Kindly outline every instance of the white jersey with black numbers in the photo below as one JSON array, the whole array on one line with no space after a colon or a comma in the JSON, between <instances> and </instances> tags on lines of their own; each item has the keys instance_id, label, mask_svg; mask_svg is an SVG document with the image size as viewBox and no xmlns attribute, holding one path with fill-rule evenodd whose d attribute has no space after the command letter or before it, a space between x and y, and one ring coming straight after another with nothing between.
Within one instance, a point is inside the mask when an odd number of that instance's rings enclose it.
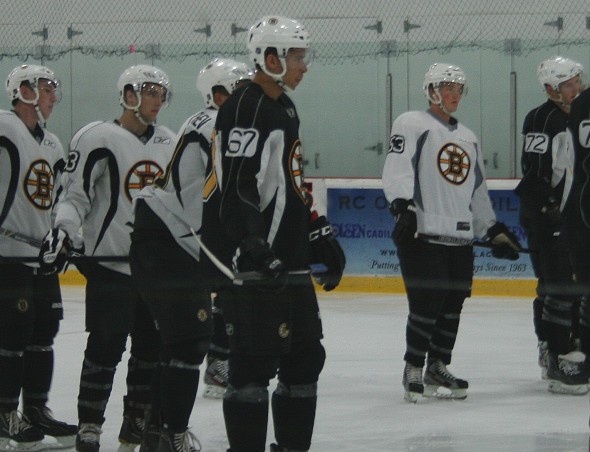
<instances>
[{"instance_id":1,"label":"white jersey with black numbers","mask_svg":"<svg viewBox=\"0 0 590 452\"><path fill-rule=\"evenodd\" d=\"M55 135L38 125L33 134L21 119L13 111L0 111L0 227L9 231L15 232L39 242L41 242L51 226L52 209L57 190L60 172L63 167L65 155L62 145ZM0 235L0 256L37 257L40 251L37 247ZM37 268L37 264L31 263L30 266Z\"/></svg>"},{"instance_id":2,"label":"white jersey with black numbers","mask_svg":"<svg viewBox=\"0 0 590 452\"><path fill-rule=\"evenodd\" d=\"M451 244L460 243L485 236L489 227L495 223L495 215L491 205L485 180L482 153L474 133L453 118L447 124L430 112L414 111L403 114L393 123L389 148L384 167L382 179L385 195L389 203L398 198L414 201L416 205L418 234L429 240Z\"/></svg>"},{"instance_id":3,"label":"white jersey with black numbers","mask_svg":"<svg viewBox=\"0 0 590 452\"><path fill-rule=\"evenodd\" d=\"M144 187L153 183L155 179L163 173L172 155L176 141L175 133L163 126L149 126L147 133L139 137L122 127L116 122L100 122L91 123L79 130L71 140L69 153L63 176L63 193L57 203L55 226L65 230L72 239L81 230L86 254L100 256L125 256L129 254L132 214L132 200ZM129 265L125 263L109 263L105 262L100 265L125 274L130 274Z\"/></svg>"},{"instance_id":4,"label":"white jersey with black numbers","mask_svg":"<svg viewBox=\"0 0 590 452\"><path fill-rule=\"evenodd\" d=\"M181 247L198 261L200 248L192 233L191 228L198 232L201 226L203 205L202 201L207 163L210 156L210 143L213 130L218 111L212 108L208 108L187 119L180 130L176 149L163 177L157 179L154 184L143 189L137 197L143 199L151 209L165 224Z\"/></svg>"}]
</instances>

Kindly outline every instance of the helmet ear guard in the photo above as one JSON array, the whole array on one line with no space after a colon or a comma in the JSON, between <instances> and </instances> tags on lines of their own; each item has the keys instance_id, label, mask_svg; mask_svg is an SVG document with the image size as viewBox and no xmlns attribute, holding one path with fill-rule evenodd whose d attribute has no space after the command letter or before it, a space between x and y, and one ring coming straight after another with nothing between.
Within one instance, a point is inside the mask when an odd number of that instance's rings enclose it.
<instances>
[{"instance_id":1,"label":"helmet ear guard","mask_svg":"<svg viewBox=\"0 0 590 452\"><path fill-rule=\"evenodd\" d=\"M172 85L168 76L164 71L154 66L146 65L136 65L128 68L121 74L118 80L117 85L119 93L119 102L124 109L134 111L135 115L139 121L146 125L150 125L140 116L139 110L142 101L141 96L141 91L146 83L157 84L165 89L165 97L161 108L168 108L172 97ZM125 99L125 94L127 86L131 86L137 97L138 101L137 105L133 106L128 104Z\"/></svg>"},{"instance_id":2,"label":"helmet ear guard","mask_svg":"<svg viewBox=\"0 0 590 452\"><path fill-rule=\"evenodd\" d=\"M217 86L222 86L230 94L236 90L238 83L243 80L251 80L253 74L249 67L244 63L229 59L217 58L213 60L199 72L196 84L197 90L200 92L207 107L218 109L218 105L215 103L214 98L213 88Z\"/></svg>"}]
</instances>

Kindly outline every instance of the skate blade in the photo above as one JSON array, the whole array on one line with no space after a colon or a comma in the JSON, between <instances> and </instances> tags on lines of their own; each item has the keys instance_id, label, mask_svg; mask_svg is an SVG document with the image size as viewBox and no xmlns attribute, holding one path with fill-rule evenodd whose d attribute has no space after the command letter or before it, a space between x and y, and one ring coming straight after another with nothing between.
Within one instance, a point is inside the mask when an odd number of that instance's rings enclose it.
<instances>
[{"instance_id":1,"label":"skate blade","mask_svg":"<svg viewBox=\"0 0 590 452\"><path fill-rule=\"evenodd\" d=\"M556 380L549 380L548 391L556 394L573 395L584 395L588 393L588 387L586 384L574 385L566 385Z\"/></svg>"},{"instance_id":2,"label":"skate blade","mask_svg":"<svg viewBox=\"0 0 590 452\"><path fill-rule=\"evenodd\" d=\"M121 440L117 451L118 452L134 452L139 445L139 444L130 443L126 442L121 442Z\"/></svg>"},{"instance_id":3,"label":"skate blade","mask_svg":"<svg viewBox=\"0 0 590 452\"><path fill-rule=\"evenodd\" d=\"M75 444L75 440L76 436L75 435L60 437L55 437L46 435L43 444L43 450L59 450L70 449L74 448ZM47 438L55 441L50 443L46 442Z\"/></svg>"},{"instance_id":4,"label":"skate blade","mask_svg":"<svg viewBox=\"0 0 590 452\"><path fill-rule=\"evenodd\" d=\"M421 393L415 392L405 391L404 394L404 400L410 403L416 404L418 400L422 395Z\"/></svg>"},{"instance_id":5,"label":"skate blade","mask_svg":"<svg viewBox=\"0 0 590 452\"><path fill-rule=\"evenodd\" d=\"M441 399L452 400L463 400L467 398L467 389L450 389L439 386L429 385L425 385L424 390L423 396Z\"/></svg>"},{"instance_id":6,"label":"skate blade","mask_svg":"<svg viewBox=\"0 0 590 452\"><path fill-rule=\"evenodd\" d=\"M226 391L226 388L212 385L206 385L204 390L203 395L204 398L215 399L222 399Z\"/></svg>"},{"instance_id":7,"label":"skate blade","mask_svg":"<svg viewBox=\"0 0 590 452\"><path fill-rule=\"evenodd\" d=\"M0 441L0 451L40 451L47 450L41 441L25 442L14 442L7 438L2 438Z\"/></svg>"}]
</instances>

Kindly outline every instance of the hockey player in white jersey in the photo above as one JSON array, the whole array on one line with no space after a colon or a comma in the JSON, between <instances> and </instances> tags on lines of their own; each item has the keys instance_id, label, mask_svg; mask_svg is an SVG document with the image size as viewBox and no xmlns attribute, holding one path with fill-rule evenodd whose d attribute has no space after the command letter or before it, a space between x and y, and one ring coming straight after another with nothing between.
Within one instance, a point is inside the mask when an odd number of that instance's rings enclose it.
<instances>
[{"instance_id":1,"label":"hockey player in white jersey","mask_svg":"<svg viewBox=\"0 0 590 452\"><path fill-rule=\"evenodd\" d=\"M457 334L463 302L470 295L473 275L473 252L472 243L475 238L489 241L494 257L517 259L520 246L516 238L505 225L496 221L486 187L482 153L475 135L453 117L466 90L465 74L459 67L451 64L435 63L425 73L423 88L429 103L429 110L408 112L397 118L392 127L389 149L382 176L384 192L395 220L392 237L397 249L409 304L409 313L406 331L406 346L403 382L406 400L415 403L420 395L464 399L467 395L468 382L455 377L448 369Z\"/></svg>"},{"instance_id":2,"label":"hockey player in white jersey","mask_svg":"<svg viewBox=\"0 0 590 452\"><path fill-rule=\"evenodd\" d=\"M210 142L218 108L242 81L249 80L250 72L246 65L229 59L215 59L199 72L197 87L203 95L207 108L188 118L180 130L178 144L164 176L157 179L154 184L142 190L135 201L135 216L130 255L132 278L158 326L162 345L161 361L152 391L156 397L144 446L164 452L197 450L198 442L188 429L189 418L194 405L200 376L200 367L207 353L212 357L205 379L208 394L222 394L227 384L226 362L218 360L227 356L223 339L225 329L222 321L218 333L221 337L214 347L209 347L213 323L210 283L202 275L199 262L199 247L191 231L200 229L206 170L210 159ZM154 439L160 431L159 445Z\"/></svg>"},{"instance_id":3,"label":"hockey player in white jersey","mask_svg":"<svg viewBox=\"0 0 590 452\"><path fill-rule=\"evenodd\" d=\"M31 244L15 240L5 235L0 236L0 257L32 258L34 262L23 264L0 258L0 450L38 450L44 447L41 443L45 436L53 436L58 441L54 445L73 446L77 427L55 420L46 404L52 380L54 361L53 343L63 316L62 299L57 275L42 275L34 259L39 253L38 245L51 225L51 215L58 184L58 179L64 164L64 150L57 136L45 129L45 124L61 97L61 87L52 70L43 66L25 64L14 68L7 77L5 87L12 106L12 111L0 111L0 227L9 232L16 232L31 240ZM22 395L22 415L17 410Z\"/></svg>"},{"instance_id":4,"label":"hockey player in white jersey","mask_svg":"<svg viewBox=\"0 0 590 452\"><path fill-rule=\"evenodd\" d=\"M117 120L92 122L78 131L72 139L63 179L64 190L57 205L54 228L47 234L40 257L42 266L50 266L70 247L83 245L87 255L129 255L133 197L144 187L150 184L163 172L172 155L176 141L175 134L166 127L155 124L158 114L169 104L172 92L169 78L161 69L146 65L137 65L124 70L117 83L123 112ZM127 373L127 394L124 398L124 418L119 437L122 450L131 450L141 442L145 413L150 407L150 381L158 359L159 339L151 320L139 307L141 302L131 282L129 264L120 262L102 262L95 264L86 264L80 269L87 279L86 292L86 329L89 333L82 368L78 400L79 423L75 449L83 452L98 451L105 410L111 392L115 369L125 349L127 336L131 334L131 347ZM80 230L84 243L75 243Z\"/></svg>"}]
</instances>

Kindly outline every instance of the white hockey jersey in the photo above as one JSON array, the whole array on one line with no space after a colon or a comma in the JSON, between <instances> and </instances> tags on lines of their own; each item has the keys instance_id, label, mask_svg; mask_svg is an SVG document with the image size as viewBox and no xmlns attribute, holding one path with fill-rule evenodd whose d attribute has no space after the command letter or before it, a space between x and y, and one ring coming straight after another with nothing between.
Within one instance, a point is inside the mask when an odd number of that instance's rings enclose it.
<instances>
[{"instance_id":1,"label":"white hockey jersey","mask_svg":"<svg viewBox=\"0 0 590 452\"><path fill-rule=\"evenodd\" d=\"M417 229L419 234L430 240L449 244L466 242L476 238L484 238L489 227L495 223L495 214L492 208L487 189L483 165L483 156L474 133L453 119L451 123L445 123L430 112L413 111L405 113L398 117L392 127L389 150L385 162L382 179L385 195L389 203L398 198L415 201L417 212Z\"/></svg>"},{"instance_id":2,"label":"white hockey jersey","mask_svg":"<svg viewBox=\"0 0 590 452\"><path fill-rule=\"evenodd\" d=\"M55 226L66 231L71 238L75 238L81 227L85 250L85 254L101 256L125 256L129 253L132 215L132 199L146 186L152 184L156 177L162 174L172 155L176 141L175 133L163 126L150 126L147 134L139 137L122 127L116 122L100 122L92 122L79 130L71 140L69 153L62 181L63 191L56 206ZM130 274L129 263L111 263L103 262L103 266L121 273Z\"/></svg>"},{"instance_id":3,"label":"white hockey jersey","mask_svg":"<svg viewBox=\"0 0 590 452\"><path fill-rule=\"evenodd\" d=\"M210 142L218 111L212 108L208 108L187 119L181 128L179 134L179 140L164 177L158 179L156 183L143 189L137 197L143 199L158 217L164 222L180 246L199 261L199 246L191 232L191 228L198 232L201 226L203 189L205 181L207 163L210 156Z\"/></svg>"},{"instance_id":4,"label":"white hockey jersey","mask_svg":"<svg viewBox=\"0 0 590 452\"><path fill-rule=\"evenodd\" d=\"M53 205L59 180L59 174L64 163L65 155L62 145L55 135L39 126L34 135L13 111L0 111L0 227L41 242L51 226L51 218ZM40 251L37 247L0 235L0 256L37 257ZM29 263L30 267L38 267L37 263Z\"/></svg>"}]
</instances>

